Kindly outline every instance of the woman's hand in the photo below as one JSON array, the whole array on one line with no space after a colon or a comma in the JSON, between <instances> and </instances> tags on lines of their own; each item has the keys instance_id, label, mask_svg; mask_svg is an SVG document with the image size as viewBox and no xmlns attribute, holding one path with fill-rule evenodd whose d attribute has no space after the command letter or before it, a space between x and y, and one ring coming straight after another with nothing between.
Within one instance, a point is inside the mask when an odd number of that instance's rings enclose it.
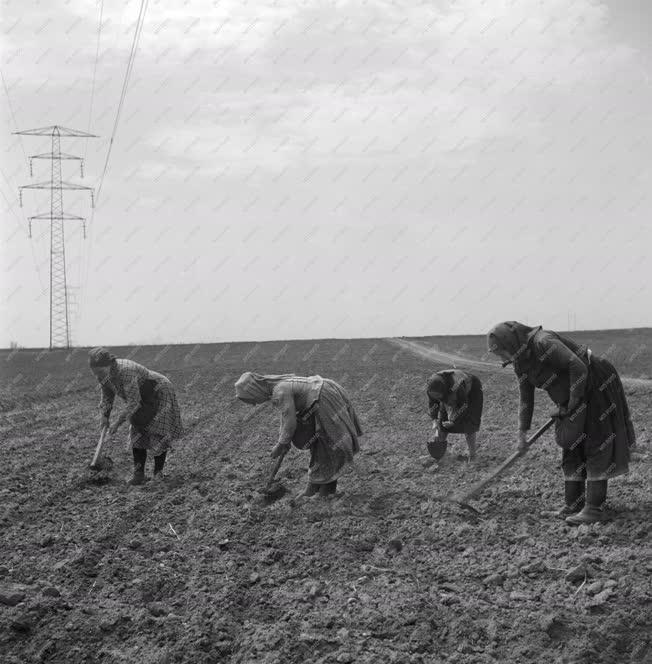
<instances>
[{"instance_id":1,"label":"woman's hand","mask_svg":"<svg viewBox=\"0 0 652 664\"><path fill-rule=\"evenodd\" d=\"M104 429L109 429L110 424L109 421L109 417L110 416L106 415L101 417L101 428Z\"/></svg>"},{"instance_id":2,"label":"woman's hand","mask_svg":"<svg viewBox=\"0 0 652 664\"><path fill-rule=\"evenodd\" d=\"M523 452L527 451L527 432L523 430L519 430L517 435L518 441L518 451Z\"/></svg>"},{"instance_id":3,"label":"woman's hand","mask_svg":"<svg viewBox=\"0 0 652 664\"><path fill-rule=\"evenodd\" d=\"M558 418L560 419L566 417L569 413L569 409L561 405L551 411L549 416L552 418Z\"/></svg>"},{"instance_id":4,"label":"woman's hand","mask_svg":"<svg viewBox=\"0 0 652 664\"><path fill-rule=\"evenodd\" d=\"M455 422L448 420L450 421L443 421L441 425L444 430L447 430L453 428L455 424L453 423Z\"/></svg>"},{"instance_id":5,"label":"woman's hand","mask_svg":"<svg viewBox=\"0 0 652 664\"><path fill-rule=\"evenodd\" d=\"M117 421L112 425L109 428L108 432L110 435L114 435L117 431L121 423Z\"/></svg>"},{"instance_id":6,"label":"woman's hand","mask_svg":"<svg viewBox=\"0 0 652 664\"><path fill-rule=\"evenodd\" d=\"M285 443L277 443L273 448L270 453L271 458L277 458L287 452L290 446L289 444Z\"/></svg>"}]
</instances>

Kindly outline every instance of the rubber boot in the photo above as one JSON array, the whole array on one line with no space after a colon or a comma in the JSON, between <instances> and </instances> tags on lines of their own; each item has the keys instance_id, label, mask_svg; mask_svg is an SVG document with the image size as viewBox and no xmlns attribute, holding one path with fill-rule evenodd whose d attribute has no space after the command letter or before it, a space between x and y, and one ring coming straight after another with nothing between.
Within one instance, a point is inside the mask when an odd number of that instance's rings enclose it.
<instances>
[{"instance_id":1,"label":"rubber boot","mask_svg":"<svg viewBox=\"0 0 652 664\"><path fill-rule=\"evenodd\" d=\"M132 479L129 482L130 485L135 486L141 485L145 483L145 476L144 471L147 455L146 450L134 448L133 450L134 464L134 471Z\"/></svg>"},{"instance_id":2,"label":"rubber boot","mask_svg":"<svg viewBox=\"0 0 652 664\"><path fill-rule=\"evenodd\" d=\"M587 481L586 492L586 503L583 509L578 513L567 517L566 522L572 525L588 524L598 522L603 520L603 506L606 500L608 482L605 479L600 481Z\"/></svg>"},{"instance_id":3,"label":"rubber boot","mask_svg":"<svg viewBox=\"0 0 652 664\"><path fill-rule=\"evenodd\" d=\"M475 460L476 456L476 433L466 433L466 439L468 450L468 455L469 461Z\"/></svg>"},{"instance_id":4,"label":"rubber boot","mask_svg":"<svg viewBox=\"0 0 652 664\"><path fill-rule=\"evenodd\" d=\"M557 512L557 516L564 519L569 516L576 514L583 509L585 502L585 481L565 481L564 490L565 488L565 506Z\"/></svg>"},{"instance_id":5,"label":"rubber boot","mask_svg":"<svg viewBox=\"0 0 652 664\"><path fill-rule=\"evenodd\" d=\"M163 476L162 474L166 459L166 452L164 452L159 455L154 457L154 477L162 478Z\"/></svg>"},{"instance_id":6,"label":"rubber boot","mask_svg":"<svg viewBox=\"0 0 652 664\"><path fill-rule=\"evenodd\" d=\"M319 487L319 493L321 497L327 497L336 493L337 485L337 479L329 483L324 484Z\"/></svg>"}]
</instances>

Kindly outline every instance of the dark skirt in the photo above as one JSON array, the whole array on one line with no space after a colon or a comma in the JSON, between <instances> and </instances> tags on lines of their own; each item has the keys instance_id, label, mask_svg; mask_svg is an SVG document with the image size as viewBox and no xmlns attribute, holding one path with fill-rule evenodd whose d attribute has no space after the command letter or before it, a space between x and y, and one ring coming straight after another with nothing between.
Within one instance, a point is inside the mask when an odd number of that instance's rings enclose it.
<instances>
[{"instance_id":1,"label":"dark skirt","mask_svg":"<svg viewBox=\"0 0 652 664\"><path fill-rule=\"evenodd\" d=\"M131 445L135 449L151 450L156 455L166 451L170 447L162 436L150 433L148 430L148 426L154 419L159 409L159 400L156 390L156 381L152 380L146 380L140 387L140 394L141 402L139 408L129 419L131 425L130 432Z\"/></svg>"},{"instance_id":2,"label":"dark skirt","mask_svg":"<svg viewBox=\"0 0 652 664\"><path fill-rule=\"evenodd\" d=\"M140 406L136 412L130 418L130 424L137 429L144 430L150 422L154 419L159 407L156 391L156 381L152 380L146 380L140 388L140 397L141 401Z\"/></svg>"},{"instance_id":3,"label":"dark skirt","mask_svg":"<svg viewBox=\"0 0 652 664\"><path fill-rule=\"evenodd\" d=\"M483 405L483 393L481 381L476 376L472 376L471 389L468 396L467 407L465 411L457 420L454 427L444 430L448 433L474 433L480 430ZM445 405L442 404L444 411L443 421L445 421L448 415Z\"/></svg>"},{"instance_id":4,"label":"dark skirt","mask_svg":"<svg viewBox=\"0 0 652 664\"><path fill-rule=\"evenodd\" d=\"M589 371L585 407L581 407L575 414L557 421L556 428L556 443L563 448L562 467L566 480L584 480L595 481L604 480L627 473L631 446L635 445L635 433L621 380L614 366L605 359L592 356Z\"/></svg>"}]
</instances>

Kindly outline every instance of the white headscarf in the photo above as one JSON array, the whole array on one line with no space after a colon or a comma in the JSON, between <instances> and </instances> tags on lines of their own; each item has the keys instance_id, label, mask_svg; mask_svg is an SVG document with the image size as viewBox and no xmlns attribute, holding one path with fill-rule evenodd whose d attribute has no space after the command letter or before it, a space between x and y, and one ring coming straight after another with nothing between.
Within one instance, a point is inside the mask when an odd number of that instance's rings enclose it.
<instances>
[{"instance_id":1,"label":"white headscarf","mask_svg":"<svg viewBox=\"0 0 652 664\"><path fill-rule=\"evenodd\" d=\"M296 377L296 374L268 375L263 375L252 372L245 372L240 377L235 384L235 392L237 398L249 401L258 404L263 403L271 399L273 390L276 384L282 381Z\"/></svg>"}]
</instances>

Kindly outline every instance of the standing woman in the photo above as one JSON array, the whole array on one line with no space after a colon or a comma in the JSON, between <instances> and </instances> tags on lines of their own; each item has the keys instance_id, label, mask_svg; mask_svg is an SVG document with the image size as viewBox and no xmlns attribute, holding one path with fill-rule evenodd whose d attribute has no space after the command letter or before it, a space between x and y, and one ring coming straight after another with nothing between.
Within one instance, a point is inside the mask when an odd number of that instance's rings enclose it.
<instances>
[{"instance_id":1,"label":"standing woman","mask_svg":"<svg viewBox=\"0 0 652 664\"><path fill-rule=\"evenodd\" d=\"M293 374L277 375L263 375L251 372L244 372L235 384L236 397L248 404L254 405L270 401L279 412L281 416L278 442L270 453L275 458L286 452L292 444L299 449L310 449L309 482L303 495L312 496L318 493L322 496L335 495L339 474L353 461L353 457L359 450L358 438L363 433L356 413L348 396L342 387L334 381L317 376L301 377Z\"/></svg>"},{"instance_id":2,"label":"standing woman","mask_svg":"<svg viewBox=\"0 0 652 664\"><path fill-rule=\"evenodd\" d=\"M448 433L465 433L470 461L476 458L476 433L480 428L483 405L483 393L481 381L474 375L456 369L440 371L432 375L428 381L427 388L427 393L429 401L429 414L433 420L434 438L429 441L429 449L432 443L440 443L445 451Z\"/></svg>"},{"instance_id":3,"label":"standing woman","mask_svg":"<svg viewBox=\"0 0 652 664\"><path fill-rule=\"evenodd\" d=\"M152 453L154 460L154 477L161 477L168 450L172 441L181 437L182 427L179 407L174 389L168 378L129 359L118 359L105 348L95 348L89 352L89 366L100 383L101 395L100 408L102 419L102 426L109 428L109 433L114 434L123 423L128 420L130 424L130 434L134 463L134 474L129 484L140 485L145 482L144 472L148 450ZM116 394L126 402L125 408L113 424L109 427L109 419Z\"/></svg>"},{"instance_id":4,"label":"standing woman","mask_svg":"<svg viewBox=\"0 0 652 664\"><path fill-rule=\"evenodd\" d=\"M565 506L559 513L570 524L590 523L601 520L609 479L628 472L630 449L635 443L635 436L628 406L620 378L612 364L603 358L592 355L591 350L557 333L511 321L498 324L488 334L488 349L504 361L503 367L513 362L515 372L519 379L520 405L519 448L524 446L532 418L535 387L544 389L558 407L552 415L556 420L556 442L563 449L562 466L565 478Z\"/></svg>"}]
</instances>

